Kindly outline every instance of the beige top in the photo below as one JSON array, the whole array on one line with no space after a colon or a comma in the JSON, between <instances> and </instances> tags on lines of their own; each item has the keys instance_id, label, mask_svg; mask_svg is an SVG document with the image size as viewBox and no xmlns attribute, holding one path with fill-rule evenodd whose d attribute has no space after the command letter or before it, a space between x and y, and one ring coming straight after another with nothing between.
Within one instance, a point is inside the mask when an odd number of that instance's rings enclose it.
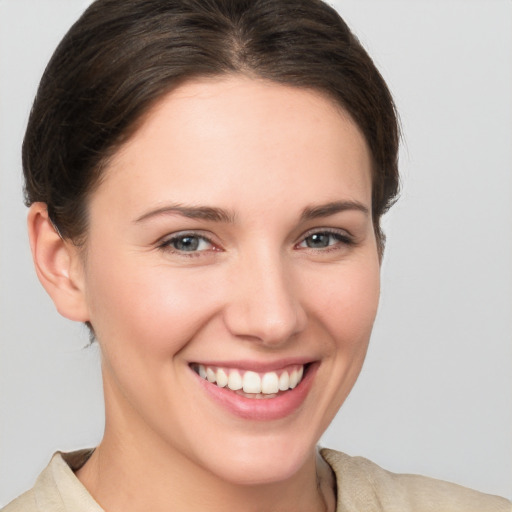
<instances>
[{"instance_id":1,"label":"beige top","mask_svg":"<svg viewBox=\"0 0 512 512\"><path fill-rule=\"evenodd\" d=\"M480 493L457 485L416 475L401 475L388 472L370 461L360 457L353 457L332 450L324 449L320 452L336 474L337 490L337 505L336 512L506 512L512 512L512 503L503 498ZM33 488L6 506L0 512L104 512L77 478L73 472L84 464L92 450L84 450L66 454L56 453L47 467L38 478Z\"/></svg>"}]
</instances>

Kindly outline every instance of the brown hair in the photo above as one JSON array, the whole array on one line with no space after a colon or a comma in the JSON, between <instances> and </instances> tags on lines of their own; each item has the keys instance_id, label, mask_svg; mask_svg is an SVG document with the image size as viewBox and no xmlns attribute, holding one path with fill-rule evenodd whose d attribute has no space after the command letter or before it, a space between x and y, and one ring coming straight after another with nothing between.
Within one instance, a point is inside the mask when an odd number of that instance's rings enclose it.
<instances>
[{"instance_id":1,"label":"brown hair","mask_svg":"<svg viewBox=\"0 0 512 512\"><path fill-rule=\"evenodd\" d=\"M57 48L44 73L32 109L23 145L23 167L25 179L25 201L27 206L36 201L46 202L51 220L62 236L80 244L85 240L87 225L87 197L99 182L102 171L109 159L137 128L145 114L155 102L183 81L196 77L241 73L299 87L313 88L329 95L349 113L365 136L373 158L372 203L373 219L379 247L382 252L384 238L380 228L380 218L395 201L399 188L398 161L399 128L393 100L384 81L371 59L336 11L320 0L96 0L71 28Z\"/></svg>"}]
</instances>

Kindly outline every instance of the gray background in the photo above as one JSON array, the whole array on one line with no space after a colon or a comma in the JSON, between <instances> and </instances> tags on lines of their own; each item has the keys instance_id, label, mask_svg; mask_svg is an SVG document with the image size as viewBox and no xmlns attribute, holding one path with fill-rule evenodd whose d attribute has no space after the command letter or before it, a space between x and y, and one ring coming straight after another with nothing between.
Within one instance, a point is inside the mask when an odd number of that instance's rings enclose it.
<instances>
[{"instance_id":1,"label":"gray background","mask_svg":"<svg viewBox=\"0 0 512 512\"><path fill-rule=\"evenodd\" d=\"M393 91L402 117L405 140L401 155L403 197L384 221L389 240L384 262L381 306L365 368L352 394L322 441L324 445L365 456L392 471L422 473L486 491L512 497L512 164L512 2L505 0L340 0L334 3L370 52ZM20 145L32 98L44 66L60 38L89 1L83 0L0 0L0 506L28 487L54 451L96 445L102 434L103 411L97 347L84 349L88 339L84 328L59 317L39 284L32 268L25 227L26 212L21 200Z\"/></svg>"}]
</instances>

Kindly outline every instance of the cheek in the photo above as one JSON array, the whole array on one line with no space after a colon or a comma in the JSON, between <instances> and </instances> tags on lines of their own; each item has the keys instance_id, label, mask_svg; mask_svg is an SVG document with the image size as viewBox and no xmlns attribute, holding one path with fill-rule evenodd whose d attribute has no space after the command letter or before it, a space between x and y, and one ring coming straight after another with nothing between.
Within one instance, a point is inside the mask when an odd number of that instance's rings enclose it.
<instances>
[{"instance_id":1,"label":"cheek","mask_svg":"<svg viewBox=\"0 0 512 512\"><path fill-rule=\"evenodd\" d=\"M380 270L378 261L368 264L340 268L330 279L325 279L323 288L327 293L317 293L317 309L324 325L329 332L340 350L353 351L366 350L378 307L380 291Z\"/></svg>"},{"instance_id":2,"label":"cheek","mask_svg":"<svg viewBox=\"0 0 512 512\"><path fill-rule=\"evenodd\" d=\"M115 264L109 265L105 257L101 265L91 261L88 279L88 300L91 322L98 338L104 349L106 344L139 352L145 358L173 355L186 345L190 338L214 313L213 294L209 293L208 285L199 275L163 265L149 266L136 258L127 259L115 258Z\"/></svg>"}]
</instances>

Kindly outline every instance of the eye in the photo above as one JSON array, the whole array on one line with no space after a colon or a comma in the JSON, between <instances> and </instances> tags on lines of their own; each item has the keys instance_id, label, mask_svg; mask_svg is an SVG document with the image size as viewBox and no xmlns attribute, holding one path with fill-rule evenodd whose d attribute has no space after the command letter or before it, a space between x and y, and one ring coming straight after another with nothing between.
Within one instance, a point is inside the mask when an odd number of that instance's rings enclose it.
<instances>
[{"instance_id":1,"label":"eye","mask_svg":"<svg viewBox=\"0 0 512 512\"><path fill-rule=\"evenodd\" d=\"M312 249L326 249L340 245L351 245L353 242L350 236L346 234L333 231L318 231L320 232L315 232L308 235L298 245L298 247Z\"/></svg>"},{"instance_id":2,"label":"eye","mask_svg":"<svg viewBox=\"0 0 512 512\"><path fill-rule=\"evenodd\" d=\"M171 252L182 253L190 253L201 252L215 249L215 247L211 241L206 238L206 237L191 233L184 233L175 235L165 240L160 244L160 248L171 250Z\"/></svg>"}]
</instances>

